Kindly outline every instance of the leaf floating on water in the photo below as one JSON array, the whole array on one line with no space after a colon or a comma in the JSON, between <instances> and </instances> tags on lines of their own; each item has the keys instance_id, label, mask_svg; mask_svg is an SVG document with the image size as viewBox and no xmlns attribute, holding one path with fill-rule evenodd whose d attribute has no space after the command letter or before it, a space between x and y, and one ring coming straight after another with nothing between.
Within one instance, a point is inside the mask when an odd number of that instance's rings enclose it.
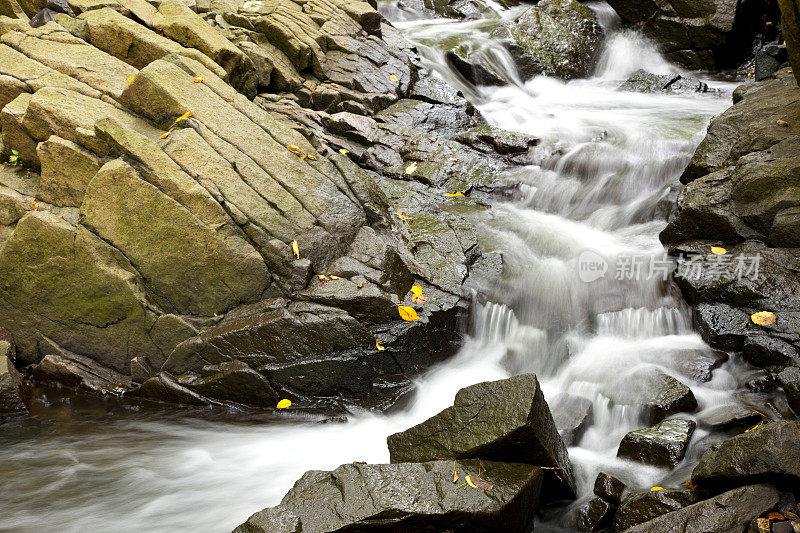
<instances>
[{"instance_id":1,"label":"leaf floating on water","mask_svg":"<svg viewBox=\"0 0 800 533\"><path fill-rule=\"evenodd\" d=\"M751 315L752 322L758 325L765 326L773 324L776 322L776 316L773 312L765 311L761 311Z\"/></svg>"},{"instance_id":2,"label":"leaf floating on water","mask_svg":"<svg viewBox=\"0 0 800 533\"><path fill-rule=\"evenodd\" d=\"M390 80L391 81L396 83L398 80L397 76L393 74L390 74L389 78Z\"/></svg>"},{"instance_id":3,"label":"leaf floating on water","mask_svg":"<svg viewBox=\"0 0 800 533\"><path fill-rule=\"evenodd\" d=\"M789 125L789 123L783 120L779 119L776 122L778 126L783 127L788 127Z\"/></svg>"},{"instance_id":4,"label":"leaf floating on water","mask_svg":"<svg viewBox=\"0 0 800 533\"><path fill-rule=\"evenodd\" d=\"M412 321L419 320L420 318L417 313L416 310L410 307L402 305L398 307L399 314L402 319L406 321Z\"/></svg>"},{"instance_id":5,"label":"leaf floating on water","mask_svg":"<svg viewBox=\"0 0 800 533\"><path fill-rule=\"evenodd\" d=\"M723 255L727 254L727 250L726 249L721 247L711 246L710 248L711 252L715 255Z\"/></svg>"},{"instance_id":6,"label":"leaf floating on water","mask_svg":"<svg viewBox=\"0 0 800 533\"><path fill-rule=\"evenodd\" d=\"M465 196L463 192L461 191L457 191L454 193L447 193L446 196L449 197L458 197Z\"/></svg>"},{"instance_id":7,"label":"leaf floating on water","mask_svg":"<svg viewBox=\"0 0 800 533\"><path fill-rule=\"evenodd\" d=\"M664 490L664 488L657 486L655 486L650 489L651 492L660 491Z\"/></svg>"},{"instance_id":8,"label":"leaf floating on water","mask_svg":"<svg viewBox=\"0 0 800 533\"><path fill-rule=\"evenodd\" d=\"M297 240L293 240L291 245L292 247L293 252L297 259L301 258L300 257L298 241Z\"/></svg>"},{"instance_id":9,"label":"leaf floating on water","mask_svg":"<svg viewBox=\"0 0 800 533\"><path fill-rule=\"evenodd\" d=\"M471 487L476 488L478 488L476 484L473 481L471 475L466 475L465 478L466 483Z\"/></svg>"},{"instance_id":10,"label":"leaf floating on water","mask_svg":"<svg viewBox=\"0 0 800 533\"><path fill-rule=\"evenodd\" d=\"M375 342L376 348L380 351L384 351L385 349L385 348L380 340L376 340L376 344Z\"/></svg>"},{"instance_id":11,"label":"leaf floating on water","mask_svg":"<svg viewBox=\"0 0 800 533\"><path fill-rule=\"evenodd\" d=\"M192 80L196 83L202 83L204 82L204 78L200 77L196 77Z\"/></svg>"},{"instance_id":12,"label":"leaf floating on water","mask_svg":"<svg viewBox=\"0 0 800 533\"><path fill-rule=\"evenodd\" d=\"M398 218L404 221L406 221L410 220L410 217L404 212L395 211L394 213L397 217Z\"/></svg>"},{"instance_id":13,"label":"leaf floating on water","mask_svg":"<svg viewBox=\"0 0 800 533\"><path fill-rule=\"evenodd\" d=\"M290 400L286 399L281 399L277 404L277 409L284 409L289 407L293 404Z\"/></svg>"},{"instance_id":14,"label":"leaf floating on water","mask_svg":"<svg viewBox=\"0 0 800 533\"><path fill-rule=\"evenodd\" d=\"M339 152L340 154L345 155L349 153L349 150L344 148L343 148L339 150Z\"/></svg>"},{"instance_id":15,"label":"leaf floating on water","mask_svg":"<svg viewBox=\"0 0 800 533\"><path fill-rule=\"evenodd\" d=\"M409 175L416 171L417 167L417 162L412 162L412 163L408 165L404 172L404 175Z\"/></svg>"}]
</instances>

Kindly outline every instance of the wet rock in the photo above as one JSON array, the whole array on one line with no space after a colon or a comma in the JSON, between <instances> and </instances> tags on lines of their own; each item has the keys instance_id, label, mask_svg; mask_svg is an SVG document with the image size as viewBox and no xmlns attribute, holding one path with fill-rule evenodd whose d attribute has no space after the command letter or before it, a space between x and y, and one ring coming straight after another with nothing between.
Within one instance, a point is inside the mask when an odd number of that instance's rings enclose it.
<instances>
[{"instance_id":1,"label":"wet rock","mask_svg":"<svg viewBox=\"0 0 800 533\"><path fill-rule=\"evenodd\" d=\"M180 385L168 373L161 373L144 382L138 390L133 393L152 400L170 403L199 406L209 404L208 400L196 393Z\"/></svg>"},{"instance_id":2,"label":"wet rock","mask_svg":"<svg viewBox=\"0 0 800 533\"><path fill-rule=\"evenodd\" d=\"M599 497L593 497L578 506L569 513L564 521L564 525L573 531L586 532L591 532L600 531L606 528L610 523L613 517L614 511L614 507L610 503Z\"/></svg>"},{"instance_id":3,"label":"wet rock","mask_svg":"<svg viewBox=\"0 0 800 533\"><path fill-rule=\"evenodd\" d=\"M696 422L685 420L674 419L664 421L652 427L629 432L622 440L618 450L618 456L651 465L663 467L674 467L683 459L690 440L696 426Z\"/></svg>"},{"instance_id":4,"label":"wet rock","mask_svg":"<svg viewBox=\"0 0 800 533\"><path fill-rule=\"evenodd\" d=\"M785 40L790 61L794 69L794 75L799 86L800 84L800 72L797 68L800 64L800 11L795 3L790 0L778 0L782 16L782 25L781 29Z\"/></svg>"},{"instance_id":5,"label":"wet rock","mask_svg":"<svg viewBox=\"0 0 800 533\"><path fill-rule=\"evenodd\" d=\"M779 493L775 488L768 485L751 485L732 490L715 497L666 514L626 530L631 533L654 533L678 531L705 531L711 533L722 533L736 531L743 531L752 520L775 506L779 498Z\"/></svg>"},{"instance_id":6,"label":"wet rock","mask_svg":"<svg viewBox=\"0 0 800 533\"><path fill-rule=\"evenodd\" d=\"M697 402L691 390L685 385L674 378L660 371L648 369L635 372L634 375L626 378L626 383L637 383L636 387L618 388L610 392L611 398L614 403L620 405L634 405L641 406L646 423L655 424L667 417L680 412L693 412L697 407Z\"/></svg>"},{"instance_id":7,"label":"wet rock","mask_svg":"<svg viewBox=\"0 0 800 533\"><path fill-rule=\"evenodd\" d=\"M762 81L773 76L780 69L788 66L789 57L786 45L777 45L773 44L765 47L756 54L755 63L755 72L754 76L756 81Z\"/></svg>"},{"instance_id":8,"label":"wet rock","mask_svg":"<svg viewBox=\"0 0 800 533\"><path fill-rule=\"evenodd\" d=\"M776 385L775 381L770 373L762 370L763 371L757 371L749 375L744 387L751 391L760 393L776 391Z\"/></svg>"},{"instance_id":9,"label":"wet rock","mask_svg":"<svg viewBox=\"0 0 800 533\"><path fill-rule=\"evenodd\" d=\"M650 521L660 516L686 507L696 502L697 498L693 492L686 490L668 490L663 490L640 492L633 493L625 498L620 505L614 518L614 531L618 532L627 531L633 527Z\"/></svg>"},{"instance_id":10,"label":"wet rock","mask_svg":"<svg viewBox=\"0 0 800 533\"><path fill-rule=\"evenodd\" d=\"M20 390L21 382L20 376L9 357L10 353L10 344L5 341L0 341L0 415L13 414L19 412L24 411L25 405L22 399Z\"/></svg>"},{"instance_id":11,"label":"wet rock","mask_svg":"<svg viewBox=\"0 0 800 533\"><path fill-rule=\"evenodd\" d=\"M725 304L700 304L695 307L694 312L695 322L703 339L713 347L725 350L736 350L741 348L750 329L750 320L747 313Z\"/></svg>"},{"instance_id":12,"label":"wet rock","mask_svg":"<svg viewBox=\"0 0 800 533\"><path fill-rule=\"evenodd\" d=\"M505 130L486 124L482 124L473 128L453 139L484 152L491 152L503 154L522 154L527 153L530 149L538 144L539 140L532 136L517 132L513 132Z\"/></svg>"},{"instance_id":13,"label":"wet rock","mask_svg":"<svg viewBox=\"0 0 800 533\"><path fill-rule=\"evenodd\" d=\"M131 382L129 377L121 373L103 367L90 358L76 354L62 348L51 341L45 339L40 345L40 349L44 355L41 361L32 368L32 374L37 380L57 382L69 387L93 392L118 394L130 388Z\"/></svg>"},{"instance_id":14,"label":"wet rock","mask_svg":"<svg viewBox=\"0 0 800 533\"><path fill-rule=\"evenodd\" d=\"M603 32L592 10L574 0L543 0L523 13L517 20L500 25L491 35L505 40L510 53L517 63L523 79L539 73L564 79L585 77L591 74L603 39Z\"/></svg>"},{"instance_id":15,"label":"wet rock","mask_svg":"<svg viewBox=\"0 0 800 533\"><path fill-rule=\"evenodd\" d=\"M552 398L549 404L551 408L551 412L557 429L566 446L571 446L577 444L592 418L592 402L585 398L563 393Z\"/></svg>"},{"instance_id":16,"label":"wet rock","mask_svg":"<svg viewBox=\"0 0 800 533\"><path fill-rule=\"evenodd\" d=\"M704 93L709 91L708 85L700 80L692 78L686 78L678 74L657 75L640 69L635 72L622 84L618 88L618 90L647 93L654 93L663 92L669 94L700 93Z\"/></svg>"},{"instance_id":17,"label":"wet rock","mask_svg":"<svg viewBox=\"0 0 800 533\"><path fill-rule=\"evenodd\" d=\"M461 486L466 475L477 476L480 466L478 461L435 461L423 463L398 463L385 465L345 464L330 472L308 471L289 491L278 506L256 513L236 529L236 533L290 533L298 531L313 533L348 530L397 532L427 529L438 531L452 531L467 530L488 533L492 531L525 532L530 528L538 503L542 480L542 469L526 464L483 462L485 470L480 476L492 488L476 488ZM453 482L454 470L459 471L459 481Z\"/></svg>"},{"instance_id":18,"label":"wet rock","mask_svg":"<svg viewBox=\"0 0 800 533\"><path fill-rule=\"evenodd\" d=\"M598 475L595 481L593 491L595 495L614 505L619 505L626 487L626 486L622 481L611 475L601 472Z\"/></svg>"},{"instance_id":19,"label":"wet rock","mask_svg":"<svg viewBox=\"0 0 800 533\"><path fill-rule=\"evenodd\" d=\"M468 82L477 86L504 86L506 82L478 62L470 60L468 53L458 47L445 53L445 60L449 66L455 70Z\"/></svg>"},{"instance_id":20,"label":"wet rock","mask_svg":"<svg viewBox=\"0 0 800 533\"><path fill-rule=\"evenodd\" d=\"M682 374L695 381L706 382L712 380L712 372L728 360L728 354L722 351L704 349L706 350L686 350L676 353L672 359L672 363Z\"/></svg>"},{"instance_id":21,"label":"wet rock","mask_svg":"<svg viewBox=\"0 0 800 533\"><path fill-rule=\"evenodd\" d=\"M800 423L792 421L781 421L768 423L724 441L704 454L692 473L692 482L701 486L721 489L746 483L764 481L796 487L800 479Z\"/></svg>"},{"instance_id":22,"label":"wet rock","mask_svg":"<svg viewBox=\"0 0 800 533\"><path fill-rule=\"evenodd\" d=\"M792 364L800 364L800 350L793 345L779 338L772 337L768 335L763 334L748 336L745 340L742 347L742 352L746 361L756 366L761 367L778 366L782 367Z\"/></svg>"},{"instance_id":23,"label":"wet rock","mask_svg":"<svg viewBox=\"0 0 800 533\"><path fill-rule=\"evenodd\" d=\"M611 0L610 4L623 20L659 43L669 59L690 68L699 69L737 67L749 52L760 29L761 14L766 11L766 3L761 1L738 2L716 1L699 4L691 4L670 0L663 2L643 2L627 0Z\"/></svg>"},{"instance_id":24,"label":"wet rock","mask_svg":"<svg viewBox=\"0 0 800 533\"><path fill-rule=\"evenodd\" d=\"M737 427L751 427L761 421L762 415L755 411L739 405L726 405L715 408L706 413L701 420L701 424L705 425L714 430L728 430Z\"/></svg>"},{"instance_id":25,"label":"wet rock","mask_svg":"<svg viewBox=\"0 0 800 533\"><path fill-rule=\"evenodd\" d=\"M532 464L556 469L561 493L574 491L574 481L566 447L559 436L535 375L523 374L499 381L479 383L462 389L457 393L453 405L422 423L402 432L391 435L387 440L392 462L422 461L450 457L458 459L475 458ZM549 482L557 483L555 476ZM547 499L555 496L552 492Z\"/></svg>"},{"instance_id":26,"label":"wet rock","mask_svg":"<svg viewBox=\"0 0 800 533\"><path fill-rule=\"evenodd\" d=\"M790 406L795 413L800 417L800 368L793 366L785 369L778 374L777 380L783 389L785 393Z\"/></svg>"},{"instance_id":27,"label":"wet rock","mask_svg":"<svg viewBox=\"0 0 800 533\"><path fill-rule=\"evenodd\" d=\"M178 383L202 396L213 398L217 400L264 407L274 407L280 398L271 387L269 382L260 374L241 361L234 360L212 365L205 366L198 375L187 375L178 380Z\"/></svg>"}]
</instances>

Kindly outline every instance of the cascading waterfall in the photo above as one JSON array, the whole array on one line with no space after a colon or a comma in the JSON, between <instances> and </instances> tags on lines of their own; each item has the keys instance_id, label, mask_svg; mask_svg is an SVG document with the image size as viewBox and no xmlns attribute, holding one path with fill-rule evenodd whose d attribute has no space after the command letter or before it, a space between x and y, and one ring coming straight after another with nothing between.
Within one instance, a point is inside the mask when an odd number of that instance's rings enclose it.
<instances>
[{"instance_id":1,"label":"cascading waterfall","mask_svg":"<svg viewBox=\"0 0 800 533\"><path fill-rule=\"evenodd\" d=\"M616 27L618 21L605 3L593 5L609 36L595 78L567 83L543 77L521 81L508 54L486 32L492 21L433 20L388 2L381 9L417 46L431 70L465 92L491 124L540 137L527 165L510 170L501 178L517 188L517 198L496 203L480 222L482 250L503 253L506 276L485 290L492 301L474 304L472 335L458 355L420 377L411 405L391 415L355 414L346 424L322 424L303 416L257 424L207 421L124 412L117 417L91 413L29 436L21 427L0 434L0 485L4 486L0 530L43 531L47 524L61 524L60 531L96 530L113 523L115 531L230 530L254 511L276 503L306 469L327 469L355 460L387 462L386 436L419 422L451 404L458 388L523 372L537 372L547 399L564 392L591 400L594 414L591 425L570 453L584 495L601 469L638 486L685 479L685 465L672 472L616 459L616 448L624 433L642 427L640 408L613 401L620 391L632 397L647 383L630 379L642 370L658 369L691 385L701 407L692 416L700 420L712 408L737 402L732 393L738 368L735 360L716 370L711 382L696 383L680 363L685 353L710 350L691 329L688 312L661 276L619 269L623 259L649 264L664 257L657 237L673 198L669 189L688 161L709 119L727 108L729 95L672 96L618 92L614 88L638 67L654 72L674 71L640 35ZM442 44L465 40L509 85L492 89L470 87L443 62ZM596 280L581 280L580 267L587 255L608 270ZM524 8L496 8L499 17L511 18ZM7 446L6 442L30 442L31 446ZM699 430L693 440L707 436Z\"/></svg>"}]
</instances>

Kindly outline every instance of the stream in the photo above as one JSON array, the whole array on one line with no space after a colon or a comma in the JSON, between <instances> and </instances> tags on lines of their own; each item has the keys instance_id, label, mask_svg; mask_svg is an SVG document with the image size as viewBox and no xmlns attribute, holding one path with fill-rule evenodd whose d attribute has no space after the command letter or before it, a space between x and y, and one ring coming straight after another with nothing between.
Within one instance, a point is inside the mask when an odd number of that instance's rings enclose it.
<instances>
[{"instance_id":1,"label":"stream","mask_svg":"<svg viewBox=\"0 0 800 533\"><path fill-rule=\"evenodd\" d=\"M505 277L482 289L490 301L474 304L472 330L459 354L419 378L411 404L390 416L355 412L346 423L322 423L303 414L237 416L235 412L172 412L49 393L33 406L39 422L19 420L6 423L0 432L0 531L37 532L229 531L257 510L276 504L306 469L329 469L351 461L388 462L385 437L426 419L451 404L458 388L523 372L536 372L548 401L564 392L590 400L594 411L591 424L570 452L582 496L590 494L598 471L610 472L634 487L677 486L689 477L700 444L716 437L701 425L712 410L749 401L738 389L747 371L733 358L714 371L710 382L694 381L684 361L711 351L691 328L690 311L664 277L665 257L658 236L673 203L677 180L703 135L710 119L730 106L732 83L709 81L720 93L683 96L621 92L615 88L638 68L663 74L680 70L662 60L655 47L633 32L619 28L615 15L605 3L592 4L606 30L607 43L593 78L566 83L541 76L521 83L507 54L488 38L487 20L469 22L431 18L387 2L380 9L416 45L430 69L463 91L490 124L541 138L527 165L510 169L501 179L514 186L516 196L495 202L491 212L475 215L482 250L503 253ZM689 416L699 423L685 460L672 471L617 459L616 450L625 433L643 426L641 408L611 400L644 393L653 368L668 374L691 386L700 407ZM458 39L471 41L509 84L493 88L469 88L446 65L439 47ZM521 8L496 8L502 17L512 18Z\"/></svg>"}]
</instances>

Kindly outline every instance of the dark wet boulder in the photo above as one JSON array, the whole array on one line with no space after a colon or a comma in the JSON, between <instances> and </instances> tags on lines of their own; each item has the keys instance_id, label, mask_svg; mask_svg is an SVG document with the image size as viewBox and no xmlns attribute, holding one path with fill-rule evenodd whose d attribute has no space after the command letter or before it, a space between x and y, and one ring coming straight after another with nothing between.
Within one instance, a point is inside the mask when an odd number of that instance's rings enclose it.
<instances>
[{"instance_id":1,"label":"dark wet boulder","mask_svg":"<svg viewBox=\"0 0 800 533\"><path fill-rule=\"evenodd\" d=\"M728 533L745 531L750 522L765 512L770 510L779 502L779 493L775 488L768 485L751 485L732 490L715 497L660 516L659 517L626 530L629 533L668 533L686 531L693 531L711 533Z\"/></svg>"},{"instance_id":2,"label":"dark wet boulder","mask_svg":"<svg viewBox=\"0 0 800 533\"><path fill-rule=\"evenodd\" d=\"M719 350L697 349L690 350L681 350L671 357L671 363L681 374L693 380L701 382L706 382L711 380L713 371L727 361L729 357L727 353Z\"/></svg>"},{"instance_id":3,"label":"dark wet boulder","mask_svg":"<svg viewBox=\"0 0 800 533\"><path fill-rule=\"evenodd\" d=\"M707 69L737 67L751 50L762 23L762 13L767 12L767 2L763 0L749 0L745 2L726 0L716 0L699 3L688 3L677 0L655 1L623 0L610 0L610 4L625 22L644 33L658 43L669 59L692 69Z\"/></svg>"},{"instance_id":4,"label":"dark wet boulder","mask_svg":"<svg viewBox=\"0 0 800 533\"><path fill-rule=\"evenodd\" d=\"M671 415L681 412L693 412L697 407L697 402L691 389L676 379L658 370L652 369L645 369L635 372L626 378L626 382L636 385L631 387L619 387L609 392L612 401L618 405L629 405L640 406L643 411L644 422L651 425L659 422Z\"/></svg>"},{"instance_id":5,"label":"dark wet boulder","mask_svg":"<svg viewBox=\"0 0 800 533\"><path fill-rule=\"evenodd\" d=\"M796 487L800 484L800 422L790 421L778 421L764 424L747 432L726 440L712 448L704 454L692 473L692 481L699 486L720 489L756 482L768 482Z\"/></svg>"},{"instance_id":6,"label":"dark wet boulder","mask_svg":"<svg viewBox=\"0 0 800 533\"><path fill-rule=\"evenodd\" d=\"M728 430L737 427L751 427L762 420L762 415L752 409L739 405L723 405L704 413L700 421L701 425L706 426L714 430Z\"/></svg>"},{"instance_id":7,"label":"dark wet boulder","mask_svg":"<svg viewBox=\"0 0 800 533\"><path fill-rule=\"evenodd\" d=\"M723 303L717 304L710 304L704 303L696 306L693 313L695 323L703 339L713 347L725 350L740 350L750 330L750 320L747 313L739 309Z\"/></svg>"},{"instance_id":8,"label":"dark wet boulder","mask_svg":"<svg viewBox=\"0 0 800 533\"><path fill-rule=\"evenodd\" d=\"M785 392L788 402L793 411L800 417L800 368L793 366L785 369L778 374L777 379L778 382Z\"/></svg>"},{"instance_id":9,"label":"dark wet boulder","mask_svg":"<svg viewBox=\"0 0 800 533\"><path fill-rule=\"evenodd\" d=\"M587 77L592 73L604 35L595 15L591 9L575 0L543 0L527 10L515 21L501 24L491 35L505 41L508 49L518 66L523 79L539 73L564 79Z\"/></svg>"},{"instance_id":10,"label":"dark wet boulder","mask_svg":"<svg viewBox=\"0 0 800 533\"><path fill-rule=\"evenodd\" d=\"M782 24L781 29L785 40L790 62L794 68L794 75L799 86L800 84L800 7L796 1L792 0L778 0L782 16Z\"/></svg>"},{"instance_id":11,"label":"dark wet boulder","mask_svg":"<svg viewBox=\"0 0 800 533\"><path fill-rule=\"evenodd\" d=\"M470 57L470 55L461 45L445 53L445 60L449 66L459 73L465 80L473 85L480 86L501 86L507 84L499 76L482 65L478 59Z\"/></svg>"},{"instance_id":12,"label":"dark wet boulder","mask_svg":"<svg viewBox=\"0 0 800 533\"><path fill-rule=\"evenodd\" d=\"M459 531L523 533L530 530L539 499L542 480L542 469L524 464L448 460L419 463L400 463L379 465L363 464L345 464L332 471L309 471L299 479L278 506L258 512L237 528L234 533L319 533L352 531L398 533L413 531ZM477 488L470 487L465 481L467 474L477 484ZM454 472L458 472L458 479L454 482Z\"/></svg>"},{"instance_id":13,"label":"dark wet boulder","mask_svg":"<svg viewBox=\"0 0 800 533\"><path fill-rule=\"evenodd\" d=\"M574 493L575 485L566 447L560 437L535 375L523 374L499 381L479 383L460 390L456 395L453 405L425 421L405 431L393 434L387 440L392 462L422 462L438 458L466 459L470 458L531 464L548 468L556 474L547 481L557 483L565 494Z\"/></svg>"},{"instance_id":14,"label":"dark wet boulder","mask_svg":"<svg viewBox=\"0 0 800 533\"><path fill-rule=\"evenodd\" d=\"M669 94L704 93L709 91L708 85L698 79L686 77L676 73L663 75L654 74L640 69L635 72L623 83L618 88L619 90L626 91L646 93L654 93L663 92Z\"/></svg>"},{"instance_id":15,"label":"dark wet boulder","mask_svg":"<svg viewBox=\"0 0 800 533\"><path fill-rule=\"evenodd\" d=\"M658 490L638 492L631 494L623 500L618 509L614 519L614 531L619 532L625 531L634 526L647 522L667 513L686 507L697 501L697 497L691 490L668 490Z\"/></svg>"},{"instance_id":16,"label":"dark wet boulder","mask_svg":"<svg viewBox=\"0 0 800 533\"><path fill-rule=\"evenodd\" d=\"M594 494L615 505L619 505L626 487L626 485L619 479L611 475L601 472L598 475L595 481L593 489Z\"/></svg>"},{"instance_id":17,"label":"dark wet boulder","mask_svg":"<svg viewBox=\"0 0 800 533\"><path fill-rule=\"evenodd\" d=\"M663 467L675 467L683 458L696 425L693 421L678 419L664 421L654 426L630 432L622 439L618 451L618 456L651 465Z\"/></svg>"},{"instance_id":18,"label":"dark wet boulder","mask_svg":"<svg viewBox=\"0 0 800 533\"><path fill-rule=\"evenodd\" d=\"M0 341L0 416L8 414L12 414L23 411L26 408L21 395L21 379L19 374L9 356L10 352L10 344L5 341Z\"/></svg>"},{"instance_id":19,"label":"dark wet boulder","mask_svg":"<svg viewBox=\"0 0 800 533\"><path fill-rule=\"evenodd\" d=\"M548 403L557 429L562 439L567 446L571 446L577 444L590 422L592 417L593 407L592 402L585 398L564 393L562 393L553 397Z\"/></svg>"},{"instance_id":20,"label":"dark wet boulder","mask_svg":"<svg viewBox=\"0 0 800 533\"><path fill-rule=\"evenodd\" d=\"M104 367L89 357L73 353L59 346L47 338L38 345L44 356L40 362L32 367L31 372L34 377L39 380L59 383L65 386L93 392L118 394L129 389L131 385L130 377L116 371Z\"/></svg>"},{"instance_id":21,"label":"dark wet boulder","mask_svg":"<svg viewBox=\"0 0 800 533\"><path fill-rule=\"evenodd\" d=\"M781 45L773 44L765 47L756 54L755 63L754 76L756 81L760 81L772 77L780 69L789 65L789 57L786 45Z\"/></svg>"},{"instance_id":22,"label":"dark wet boulder","mask_svg":"<svg viewBox=\"0 0 800 533\"><path fill-rule=\"evenodd\" d=\"M743 343L742 352L746 361L758 367L783 366L794 364L800 364L800 350L794 345L782 339L764 334L748 336Z\"/></svg>"},{"instance_id":23,"label":"dark wet boulder","mask_svg":"<svg viewBox=\"0 0 800 533\"><path fill-rule=\"evenodd\" d=\"M591 497L568 512L566 516L562 521L563 526L568 527L571 531L586 532L594 532L603 530L610 524L614 513L614 506L607 501L599 497Z\"/></svg>"}]
</instances>

